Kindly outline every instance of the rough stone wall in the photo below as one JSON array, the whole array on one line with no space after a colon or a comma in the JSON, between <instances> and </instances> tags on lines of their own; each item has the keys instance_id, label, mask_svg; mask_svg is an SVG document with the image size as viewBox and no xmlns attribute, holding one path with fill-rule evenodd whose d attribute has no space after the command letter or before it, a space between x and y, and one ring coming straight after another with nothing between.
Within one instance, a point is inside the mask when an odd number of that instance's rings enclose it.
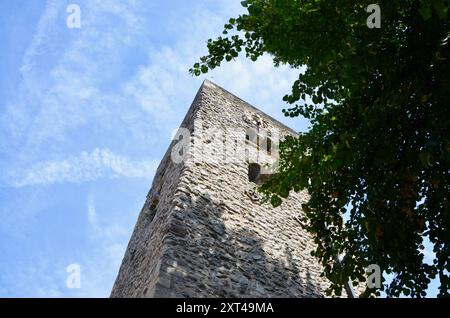
<instances>
[{"instance_id":1,"label":"rough stone wall","mask_svg":"<svg viewBox=\"0 0 450 318\"><path fill-rule=\"evenodd\" d=\"M245 141L247 128L258 126L274 134L280 130L282 136L295 133L275 120L209 81L205 80L181 126L188 128L192 135L189 148L182 163L175 164L170 158L175 142L171 144L157 172L146 202L141 212L113 288L111 297L323 297L323 292L329 283L319 276L323 270L309 252L314 249L313 240L297 221L301 205L307 198L307 193L291 193L290 198L277 208L260 202L253 190L257 185L249 181L248 172L250 159L245 157L246 152L231 151L218 136L227 134L227 143L233 137L231 144ZM276 153L268 154L266 150L249 147L247 142L246 150L270 163L276 159ZM213 132L206 130L216 128Z\"/></svg>"},{"instance_id":2,"label":"rough stone wall","mask_svg":"<svg viewBox=\"0 0 450 318\"><path fill-rule=\"evenodd\" d=\"M179 230L173 217L174 199L179 180L185 165L181 164L175 164L171 159L171 153L175 142L172 141L155 174L151 188L147 196L146 201L140 213L126 251L117 277L111 293L111 297L155 297L156 286L165 285L163 275L160 275L167 247L166 240ZM201 94L200 89L181 126L193 130L194 115L198 107ZM157 203L155 208L151 208L153 203Z\"/></svg>"}]
</instances>

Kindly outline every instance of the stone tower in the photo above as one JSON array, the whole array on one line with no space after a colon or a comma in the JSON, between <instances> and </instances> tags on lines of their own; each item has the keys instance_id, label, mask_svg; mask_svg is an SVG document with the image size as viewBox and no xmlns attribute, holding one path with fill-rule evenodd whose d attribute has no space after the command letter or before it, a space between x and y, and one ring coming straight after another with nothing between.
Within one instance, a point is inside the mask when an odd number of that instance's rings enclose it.
<instances>
[{"instance_id":1,"label":"stone tower","mask_svg":"<svg viewBox=\"0 0 450 318\"><path fill-rule=\"evenodd\" d=\"M213 83L205 81L199 90L181 126L156 172L151 189L144 204L122 262L119 273L112 290L111 297L323 297L324 289L328 286L327 281L319 276L323 270L309 252L315 248L312 238L300 225L301 205L308 198L306 193L294 193L280 206L274 209L270 204L262 202L255 188L276 169L278 138L288 135L295 135L294 131Z\"/></svg>"}]
</instances>

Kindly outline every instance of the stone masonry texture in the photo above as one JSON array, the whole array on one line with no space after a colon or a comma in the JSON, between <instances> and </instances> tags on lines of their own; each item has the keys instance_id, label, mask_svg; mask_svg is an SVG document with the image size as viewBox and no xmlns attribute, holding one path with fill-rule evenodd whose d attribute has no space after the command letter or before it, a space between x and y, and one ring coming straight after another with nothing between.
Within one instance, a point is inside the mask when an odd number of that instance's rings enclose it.
<instances>
[{"instance_id":1,"label":"stone masonry texture","mask_svg":"<svg viewBox=\"0 0 450 318\"><path fill-rule=\"evenodd\" d=\"M264 150L257 146L263 139L254 140L245 133L250 129L263 130L270 136L296 135L293 131L267 115L211 82L205 81L199 90L181 126L190 133L190 137L184 136L173 141L156 172L150 192L139 216L111 293L111 297L324 297L324 291L328 285L327 279L320 277L322 269L318 262L309 254L315 247L312 237L304 230L298 220L302 213L301 206L309 197L305 192L294 193L277 208L261 201L255 189L257 185L249 180L249 165L254 159L248 151L272 164L276 159L276 139ZM224 144L246 144L248 152L230 151ZM180 162L173 159L173 153L185 159ZM183 141L188 147L178 148ZM226 136L227 141L223 142L220 136Z\"/></svg>"}]
</instances>

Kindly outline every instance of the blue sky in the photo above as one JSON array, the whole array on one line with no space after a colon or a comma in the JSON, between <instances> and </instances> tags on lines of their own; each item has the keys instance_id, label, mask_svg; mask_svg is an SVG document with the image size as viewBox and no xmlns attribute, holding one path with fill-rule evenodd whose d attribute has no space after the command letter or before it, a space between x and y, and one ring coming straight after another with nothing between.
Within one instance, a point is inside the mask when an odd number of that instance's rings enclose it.
<instances>
[{"instance_id":1,"label":"blue sky","mask_svg":"<svg viewBox=\"0 0 450 318\"><path fill-rule=\"evenodd\" d=\"M205 40L219 34L227 19L241 12L240 1L223 0L161 1L112 1L108 0L70 1L47 0L1 2L0 56L0 177L0 296L7 297L99 297L108 296L137 217L149 189L154 172L170 141L172 131L178 127L204 78L193 78L188 72L189 67L206 51ZM297 130L307 128L304 121L283 118L281 111L283 94L288 92L298 73L285 67L274 69L270 58L264 57L256 63L238 59L209 74L208 78ZM69 289L66 285L66 266L76 263L81 267L81 289ZM81 29L68 29L66 8L72 2L81 7Z\"/></svg>"},{"instance_id":2,"label":"blue sky","mask_svg":"<svg viewBox=\"0 0 450 318\"><path fill-rule=\"evenodd\" d=\"M24 1L1 2L0 15L0 73L0 231L0 297L105 297L109 294L138 214L144 202L155 170L169 144L172 131L178 127L204 78L193 78L187 71L206 50L205 40L220 34L223 24L241 11L240 0L152 0ZM288 92L299 71L286 67L274 68L270 58L265 56L254 63L240 58L208 74L208 78L296 130L306 130L305 120L285 118L280 111L284 107L282 96ZM81 289L71 289L66 286L66 267L71 264L79 264L81 269ZM81 7L81 29L68 29L66 8L71 2Z\"/></svg>"}]
</instances>

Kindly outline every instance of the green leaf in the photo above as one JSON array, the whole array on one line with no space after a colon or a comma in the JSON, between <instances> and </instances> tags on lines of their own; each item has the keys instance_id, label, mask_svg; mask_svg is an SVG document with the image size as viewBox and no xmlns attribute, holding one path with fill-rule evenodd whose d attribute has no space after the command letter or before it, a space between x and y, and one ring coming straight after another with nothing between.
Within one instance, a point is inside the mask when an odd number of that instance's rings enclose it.
<instances>
[{"instance_id":1,"label":"green leaf","mask_svg":"<svg viewBox=\"0 0 450 318\"><path fill-rule=\"evenodd\" d=\"M432 11L431 7L427 4L424 3L420 9L419 8L419 12L424 20L426 21L430 19L432 15Z\"/></svg>"},{"instance_id":2,"label":"green leaf","mask_svg":"<svg viewBox=\"0 0 450 318\"><path fill-rule=\"evenodd\" d=\"M447 16L448 8L448 3L446 6L445 1L441 0L432 0L432 5L435 10L440 18L443 19Z\"/></svg>"},{"instance_id":3,"label":"green leaf","mask_svg":"<svg viewBox=\"0 0 450 318\"><path fill-rule=\"evenodd\" d=\"M270 200L273 207L277 207L281 205L282 201L281 198L280 198L276 195L272 195L271 200Z\"/></svg>"}]
</instances>

